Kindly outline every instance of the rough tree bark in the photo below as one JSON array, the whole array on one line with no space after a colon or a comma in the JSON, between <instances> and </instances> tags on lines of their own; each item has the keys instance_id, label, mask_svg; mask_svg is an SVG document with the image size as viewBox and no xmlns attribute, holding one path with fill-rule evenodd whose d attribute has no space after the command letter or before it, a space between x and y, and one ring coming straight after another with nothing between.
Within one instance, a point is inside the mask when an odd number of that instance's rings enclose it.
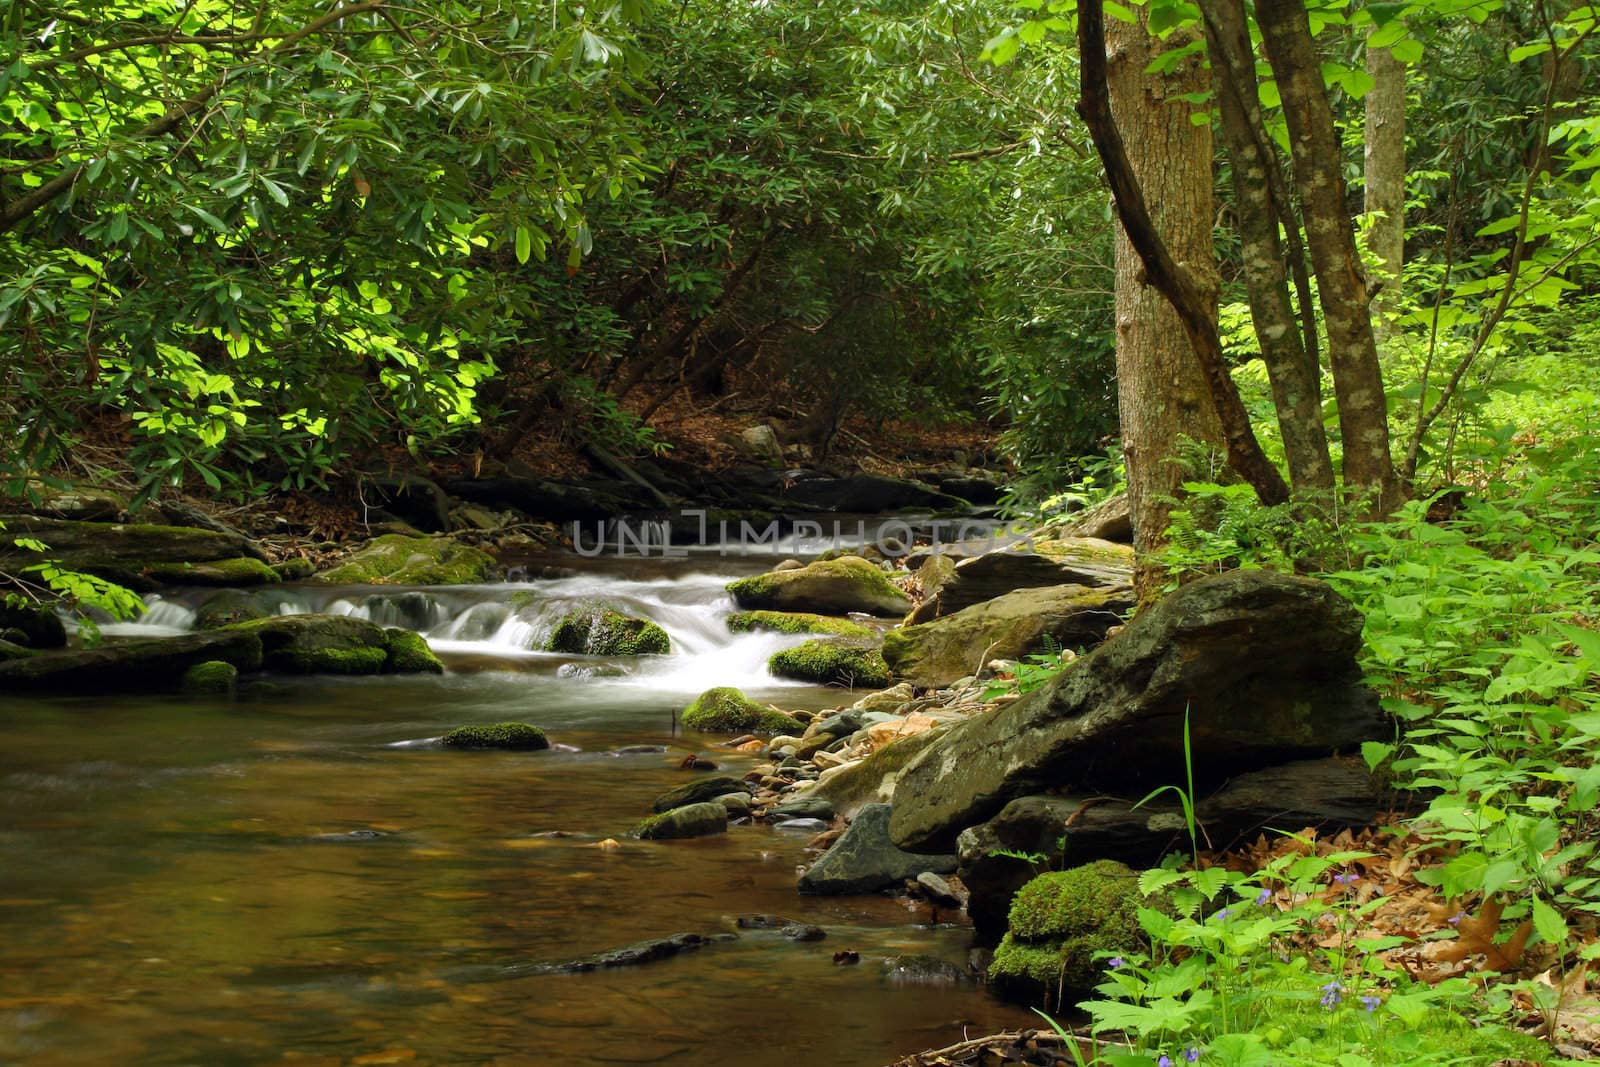
<instances>
[{"instance_id":1,"label":"rough tree bark","mask_svg":"<svg viewBox=\"0 0 1600 1067\"><path fill-rule=\"evenodd\" d=\"M1221 111L1223 137L1230 160L1242 256L1242 271L1260 350L1267 370L1293 486L1297 492L1332 489L1335 479L1321 413L1320 375L1315 351L1307 348L1290 300L1284 252L1279 237L1279 219L1284 219L1289 236L1297 237L1296 223L1287 209L1287 194L1276 153L1261 116L1247 20L1242 0L1206 0L1202 6L1209 55ZM1293 255L1303 254L1296 239Z\"/></svg>"},{"instance_id":2,"label":"rough tree bark","mask_svg":"<svg viewBox=\"0 0 1600 1067\"><path fill-rule=\"evenodd\" d=\"M1265 50L1275 74L1288 128L1293 169L1328 338L1328 353L1339 410L1346 487L1372 492L1371 510L1378 515L1389 512L1401 502L1402 493L1390 453L1386 403L1364 275L1357 252L1341 169L1340 146L1303 0L1258 0L1255 11Z\"/></svg>"},{"instance_id":3,"label":"rough tree bark","mask_svg":"<svg viewBox=\"0 0 1600 1067\"><path fill-rule=\"evenodd\" d=\"M1368 235L1367 246L1382 266L1374 327L1380 340L1389 332L1388 317L1399 304L1404 247L1406 93L1405 66L1387 49L1368 46L1366 53L1366 69L1374 84L1364 99L1364 212L1375 216ZM1369 38L1376 28L1369 29Z\"/></svg>"}]
</instances>

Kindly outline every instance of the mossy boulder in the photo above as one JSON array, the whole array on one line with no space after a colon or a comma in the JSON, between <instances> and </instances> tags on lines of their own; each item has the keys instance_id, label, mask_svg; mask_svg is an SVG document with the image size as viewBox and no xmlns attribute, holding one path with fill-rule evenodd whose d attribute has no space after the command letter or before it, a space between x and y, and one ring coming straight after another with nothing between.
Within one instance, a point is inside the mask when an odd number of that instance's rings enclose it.
<instances>
[{"instance_id":1,"label":"mossy boulder","mask_svg":"<svg viewBox=\"0 0 1600 1067\"><path fill-rule=\"evenodd\" d=\"M315 567L310 560L300 557L293 557L271 565L274 572L284 581L296 581L308 579L314 575Z\"/></svg>"},{"instance_id":2,"label":"mossy boulder","mask_svg":"<svg viewBox=\"0 0 1600 1067\"><path fill-rule=\"evenodd\" d=\"M606 605L589 605L579 610L567 613L558 620L546 644L546 651L605 656L632 656L650 654L667 654L670 650L670 640L664 629L649 620L628 616Z\"/></svg>"},{"instance_id":3,"label":"mossy boulder","mask_svg":"<svg viewBox=\"0 0 1600 1067\"><path fill-rule=\"evenodd\" d=\"M1088 993L1100 982L1107 963L1097 953L1142 953L1149 945L1137 918L1140 907L1162 906L1160 899L1148 898L1139 890L1137 873L1125 865L1108 859L1067 870L1040 875L1019 890L1011 906L1008 931L995 952L988 977L1004 995L1028 1003L1047 1007L1069 1001L1072 995Z\"/></svg>"},{"instance_id":4,"label":"mossy boulder","mask_svg":"<svg viewBox=\"0 0 1600 1067\"><path fill-rule=\"evenodd\" d=\"M237 590L224 590L208 598L197 607L194 627L198 630L212 630L231 625L271 617L275 613L269 606L251 594Z\"/></svg>"},{"instance_id":5,"label":"mossy boulder","mask_svg":"<svg viewBox=\"0 0 1600 1067\"><path fill-rule=\"evenodd\" d=\"M830 638L809 641L794 648L783 650L769 658L768 668L776 676L820 684L875 689L887 686L890 680L889 670L875 643L852 638Z\"/></svg>"},{"instance_id":6,"label":"mossy boulder","mask_svg":"<svg viewBox=\"0 0 1600 1067\"><path fill-rule=\"evenodd\" d=\"M186 671L197 664L215 660L227 662L244 672L259 669L263 658L262 639L255 634L237 629L111 643L90 649L54 650L0 663L0 692L30 692L131 693L177 689Z\"/></svg>"},{"instance_id":7,"label":"mossy boulder","mask_svg":"<svg viewBox=\"0 0 1600 1067\"><path fill-rule=\"evenodd\" d=\"M385 673L426 673L443 674L444 666L421 635L413 631L399 628L390 628L385 631L387 657L385 663Z\"/></svg>"},{"instance_id":8,"label":"mossy boulder","mask_svg":"<svg viewBox=\"0 0 1600 1067\"><path fill-rule=\"evenodd\" d=\"M239 623L218 632L236 630L256 634L262 642L265 666L271 670L294 674L322 674L369 675L383 673L389 664L389 639L383 628L367 621L344 616L306 614L273 617Z\"/></svg>"},{"instance_id":9,"label":"mossy boulder","mask_svg":"<svg viewBox=\"0 0 1600 1067\"><path fill-rule=\"evenodd\" d=\"M707 802L734 793L750 793L750 785L741 779L728 775L715 775L696 779L658 796L651 807L658 814L691 804Z\"/></svg>"},{"instance_id":10,"label":"mossy boulder","mask_svg":"<svg viewBox=\"0 0 1600 1067\"><path fill-rule=\"evenodd\" d=\"M911 608L910 600L877 566L857 556L816 561L802 568L771 572L730 582L727 589L741 608L751 610L818 613L824 615L842 615L855 612L884 616L902 616Z\"/></svg>"},{"instance_id":11,"label":"mossy boulder","mask_svg":"<svg viewBox=\"0 0 1600 1067\"><path fill-rule=\"evenodd\" d=\"M786 612L755 610L734 613L727 618L726 623L729 630L736 633L743 633L760 631L787 634L823 634L864 638L873 637L873 630L847 619L802 612Z\"/></svg>"},{"instance_id":12,"label":"mossy boulder","mask_svg":"<svg viewBox=\"0 0 1600 1067\"><path fill-rule=\"evenodd\" d=\"M724 733L735 734L749 732L777 733L802 732L805 727L799 720L782 712L748 699L739 689L732 687L717 687L703 693L682 713L681 720L685 728L704 733Z\"/></svg>"},{"instance_id":13,"label":"mossy boulder","mask_svg":"<svg viewBox=\"0 0 1600 1067\"><path fill-rule=\"evenodd\" d=\"M231 663L213 660L197 664L189 668L183 675L180 682L180 687L183 692L196 695L211 695L231 693L236 685L239 673L237 668Z\"/></svg>"},{"instance_id":14,"label":"mossy boulder","mask_svg":"<svg viewBox=\"0 0 1600 1067\"><path fill-rule=\"evenodd\" d=\"M210 561L186 561L147 564L142 570L143 577L159 584L179 584L211 586L240 586L278 583L282 579L268 564L251 557L238 557L229 559Z\"/></svg>"},{"instance_id":15,"label":"mossy boulder","mask_svg":"<svg viewBox=\"0 0 1600 1067\"><path fill-rule=\"evenodd\" d=\"M449 731L441 739L442 744L450 747L470 749L496 749L526 751L543 750L549 747L548 739L540 728L521 722L508 721L494 724L461 726Z\"/></svg>"},{"instance_id":16,"label":"mossy boulder","mask_svg":"<svg viewBox=\"0 0 1600 1067\"><path fill-rule=\"evenodd\" d=\"M495 565L494 559L479 549L459 543L447 537L415 537L398 534L389 534L375 539L349 557L339 566L316 575L313 580L327 584L381 584L425 586L471 584L487 581Z\"/></svg>"},{"instance_id":17,"label":"mossy boulder","mask_svg":"<svg viewBox=\"0 0 1600 1067\"><path fill-rule=\"evenodd\" d=\"M28 602L13 602L4 595L0 595L0 631L13 631L11 638L14 642L34 649L57 648L65 646L67 639L64 623L50 606Z\"/></svg>"},{"instance_id":18,"label":"mossy boulder","mask_svg":"<svg viewBox=\"0 0 1600 1067\"><path fill-rule=\"evenodd\" d=\"M635 827L633 835L643 840L658 840L681 839L711 835L726 832L729 814L724 805L714 800L682 806L649 817Z\"/></svg>"}]
</instances>

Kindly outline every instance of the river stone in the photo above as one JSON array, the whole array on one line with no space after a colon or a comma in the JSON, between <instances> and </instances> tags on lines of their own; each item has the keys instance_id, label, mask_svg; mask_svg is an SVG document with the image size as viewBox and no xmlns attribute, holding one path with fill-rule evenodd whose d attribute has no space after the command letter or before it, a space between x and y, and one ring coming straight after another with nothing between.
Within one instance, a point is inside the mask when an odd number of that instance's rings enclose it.
<instances>
[{"instance_id":1,"label":"river stone","mask_svg":"<svg viewBox=\"0 0 1600 1067\"><path fill-rule=\"evenodd\" d=\"M855 612L886 616L904 615L911 606L908 598L884 573L871 563L857 556L845 556L836 559L820 560L798 569L772 572L731 582L727 587L741 608L747 609L839 615Z\"/></svg>"},{"instance_id":2,"label":"river stone","mask_svg":"<svg viewBox=\"0 0 1600 1067\"><path fill-rule=\"evenodd\" d=\"M364 675L383 673L389 662L389 640L382 627L368 621L346 616L303 614L271 617L234 624L214 632L244 631L258 635L262 643L266 667L271 670L294 674L330 673L335 674Z\"/></svg>"},{"instance_id":3,"label":"river stone","mask_svg":"<svg viewBox=\"0 0 1600 1067\"><path fill-rule=\"evenodd\" d=\"M0 515L8 536L0 539L0 571L15 573L45 557L60 561L64 569L88 573L144 592L166 584L246 585L276 582L280 578L269 568L259 547L242 536L189 527L57 520L30 515ZM12 544L17 536L35 539L49 546L47 557Z\"/></svg>"},{"instance_id":4,"label":"river stone","mask_svg":"<svg viewBox=\"0 0 1600 1067\"><path fill-rule=\"evenodd\" d=\"M898 782L904 769L921 752L932 745L949 728L937 728L895 742L877 750L864 759L832 768L813 786L808 787L801 797L822 799L832 804L838 814L853 815L865 804L888 803L894 799Z\"/></svg>"},{"instance_id":5,"label":"river stone","mask_svg":"<svg viewBox=\"0 0 1600 1067\"><path fill-rule=\"evenodd\" d=\"M1036 872L1035 864L1001 852L1041 855L1051 864L1080 864L1102 859L1116 860L1137 868L1151 867L1172 850L1188 851L1187 823L1177 804L1152 804L1134 808L1137 798L1066 796L1024 796L1008 803L991 821L963 830L958 839L959 872L970 893L968 912L981 939L991 943L1004 933L1012 897ZM1382 805L1377 784L1359 760L1332 758L1294 762L1239 776L1196 804L1196 817L1211 847L1225 852L1272 828L1295 829L1314 827L1327 832L1371 825Z\"/></svg>"},{"instance_id":6,"label":"river stone","mask_svg":"<svg viewBox=\"0 0 1600 1067\"><path fill-rule=\"evenodd\" d=\"M908 683L902 682L881 691L869 694L856 701L848 710L858 712L893 711L915 698L913 687Z\"/></svg>"},{"instance_id":7,"label":"river stone","mask_svg":"<svg viewBox=\"0 0 1600 1067\"><path fill-rule=\"evenodd\" d=\"M241 671L259 670L263 655L261 638L250 632L218 631L120 642L95 648L51 651L0 663L0 691L30 691L119 693L176 688L187 669L210 660L228 662Z\"/></svg>"},{"instance_id":8,"label":"river stone","mask_svg":"<svg viewBox=\"0 0 1600 1067\"><path fill-rule=\"evenodd\" d=\"M959 966L943 959L926 955L901 955L884 960L884 977L891 985L954 986L972 980L972 976Z\"/></svg>"},{"instance_id":9,"label":"river stone","mask_svg":"<svg viewBox=\"0 0 1600 1067\"><path fill-rule=\"evenodd\" d=\"M197 609L194 627L198 630L211 630L237 623L270 617L276 613L259 598L251 594L237 590L224 590L206 599Z\"/></svg>"},{"instance_id":10,"label":"river stone","mask_svg":"<svg viewBox=\"0 0 1600 1067\"><path fill-rule=\"evenodd\" d=\"M768 660L768 669L776 676L823 685L874 688L888 684L888 669L881 655L876 641L842 637L809 640L800 645L774 653Z\"/></svg>"},{"instance_id":11,"label":"river stone","mask_svg":"<svg viewBox=\"0 0 1600 1067\"><path fill-rule=\"evenodd\" d=\"M744 817L751 815L751 796L745 792L731 792L715 798L720 803L728 810L730 817Z\"/></svg>"},{"instance_id":12,"label":"river stone","mask_svg":"<svg viewBox=\"0 0 1600 1067\"><path fill-rule=\"evenodd\" d=\"M456 542L448 537L415 537L389 533L377 538L347 557L339 566L316 575L313 580L326 584L384 584L421 586L471 584L487 581L494 566L493 558L477 548Z\"/></svg>"},{"instance_id":13,"label":"river stone","mask_svg":"<svg viewBox=\"0 0 1600 1067\"><path fill-rule=\"evenodd\" d=\"M916 881L932 902L947 907L960 908L966 905L966 894L959 893L947 880L930 871L924 871L917 876Z\"/></svg>"},{"instance_id":14,"label":"river stone","mask_svg":"<svg viewBox=\"0 0 1600 1067\"><path fill-rule=\"evenodd\" d=\"M634 835L643 840L657 840L680 839L718 834L726 831L729 817L728 809L718 801L708 801L674 808L647 818L635 828Z\"/></svg>"},{"instance_id":15,"label":"river stone","mask_svg":"<svg viewBox=\"0 0 1600 1067\"><path fill-rule=\"evenodd\" d=\"M847 737L863 728L865 724L861 716L850 710L846 710L828 716L815 724L816 732L832 734L836 737Z\"/></svg>"},{"instance_id":16,"label":"river stone","mask_svg":"<svg viewBox=\"0 0 1600 1067\"><path fill-rule=\"evenodd\" d=\"M936 688L947 687L993 658L1015 659L1045 649L1047 641L1061 647L1082 647L1099 641L1134 603L1131 588L1121 585L1092 588L1080 584L1018 590L927 623L890 631L885 635L883 657L893 673L915 685Z\"/></svg>"},{"instance_id":17,"label":"river stone","mask_svg":"<svg viewBox=\"0 0 1600 1067\"><path fill-rule=\"evenodd\" d=\"M834 811L832 803L820 797L801 797L781 802L770 810L769 816L774 819L796 819L805 818L825 821L833 819Z\"/></svg>"},{"instance_id":18,"label":"river stone","mask_svg":"<svg viewBox=\"0 0 1600 1067\"><path fill-rule=\"evenodd\" d=\"M193 695L218 695L230 693L234 690L238 677L238 670L233 664L222 661L207 661L192 666L185 672L180 680L180 687L183 692Z\"/></svg>"},{"instance_id":19,"label":"river stone","mask_svg":"<svg viewBox=\"0 0 1600 1067\"><path fill-rule=\"evenodd\" d=\"M768 466L776 468L784 466L784 459L782 446L775 431L770 425L760 424L740 431L739 436L740 443L746 453Z\"/></svg>"},{"instance_id":20,"label":"river stone","mask_svg":"<svg viewBox=\"0 0 1600 1067\"><path fill-rule=\"evenodd\" d=\"M714 775L695 779L658 796L652 806L653 812L659 814L681 807L713 800L732 793L749 794L750 785L739 778L726 775Z\"/></svg>"},{"instance_id":21,"label":"river stone","mask_svg":"<svg viewBox=\"0 0 1600 1067\"><path fill-rule=\"evenodd\" d=\"M819 926L801 923L794 923L781 928L780 933L785 939L795 942L813 942L823 940L827 937L826 932Z\"/></svg>"},{"instance_id":22,"label":"river stone","mask_svg":"<svg viewBox=\"0 0 1600 1067\"><path fill-rule=\"evenodd\" d=\"M991 818L1012 798L1051 788L1133 795L1185 779L1185 719L1197 789L1210 791L1232 775L1297 759L1314 758L1389 734L1354 657L1361 643L1362 615L1323 582L1265 571L1236 571L1200 579L1171 594L1052 682L1021 699L951 728L904 772L894 813L894 840L905 848L950 848L960 830Z\"/></svg>"},{"instance_id":23,"label":"river stone","mask_svg":"<svg viewBox=\"0 0 1600 1067\"><path fill-rule=\"evenodd\" d=\"M936 589L928 593L928 579L924 578L925 599L907 620L914 625L941 618L1020 589L1075 585L1091 588L1126 584L1131 580L1132 548L1097 540L1081 538L1007 547L959 561L946 573L941 573ZM921 578L929 569L925 566L918 574Z\"/></svg>"},{"instance_id":24,"label":"river stone","mask_svg":"<svg viewBox=\"0 0 1600 1067\"><path fill-rule=\"evenodd\" d=\"M592 604L563 615L557 622L545 646L547 651L604 656L631 656L651 654L667 654L670 650L670 640L665 630L651 620L627 616L605 604Z\"/></svg>"},{"instance_id":25,"label":"river stone","mask_svg":"<svg viewBox=\"0 0 1600 1067\"><path fill-rule=\"evenodd\" d=\"M949 873L956 869L954 855L913 854L896 847L889 837L891 806L884 804L871 804L861 808L843 835L800 879L799 891L806 894L831 895L864 894L895 885L922 872Z\"/></svg>"},{"instance_id":26,"label":"river stone","mask_svg":"<svg viewBox=\"0 0 1600 1067\"><path fill-rule=\"evenodd\" d=\"M811 818L790 818L772 824L773 829L791 832L801 832L811 834L821 833L829 829L829 824L821 819Z\"/></svg>"}]
</instances>

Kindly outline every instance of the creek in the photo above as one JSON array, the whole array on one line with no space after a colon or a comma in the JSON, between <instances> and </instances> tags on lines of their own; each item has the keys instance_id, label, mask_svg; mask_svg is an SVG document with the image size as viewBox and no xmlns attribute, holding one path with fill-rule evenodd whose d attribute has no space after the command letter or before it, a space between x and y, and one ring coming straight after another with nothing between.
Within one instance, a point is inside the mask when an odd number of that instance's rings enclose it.
<instances>
[{"instance_id":1,"label":"creek","mask_svg":"<svg viewBox=\"0 0 1600 1067\"><path fill-rule=\"evenodd\" d=\"M842 693L772 679L765 658L802 637L729 634L724 583L773 561L705 555L683 560L540 560L555 576L502 585L412 590L282 587L277 610L345 612L421 631L451 669L442 676L272 678L231 698L0 698L0 1062L36 1065L339 1063L535 1064L676 1063L718 1067L774 1058L809 1064L883 1065L909 1052L1037 1020L970 985L894 984L882 961L908 953L964 964L970 928L891 897L801 898L794 887L807 836L749 824L712 838L654 843L627 837L657 794L688 780L682 756L701 751L738 775L756 761L674 731L674 712L707 687L732 684L789 709L839 706ZM660 623L673 639L672 655L617 662L526 651L565 605L597 597ZM528 974L530 964L564 960L678 932L719 933L760 912L820 925L828 938L799 944L761 930L645 966L570 975ZM535 753L446 751L428 742L452 726L513 719L543 726L558 749ZM111 640L189 629L200 593L173 589L138 623L106 627ZM835 965L840 950L859 952L858 965Z\"/></svg>"}]
</instances>

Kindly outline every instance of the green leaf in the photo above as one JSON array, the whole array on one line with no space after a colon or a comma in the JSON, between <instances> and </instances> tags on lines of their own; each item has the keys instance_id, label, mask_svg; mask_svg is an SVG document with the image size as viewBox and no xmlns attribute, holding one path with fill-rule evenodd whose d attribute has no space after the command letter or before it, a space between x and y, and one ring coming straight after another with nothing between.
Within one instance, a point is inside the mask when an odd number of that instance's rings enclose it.
<instances>
[{"instance_id":1,"label":"green leaf","mask_svg":"<svg viewBox=\"0 0 1600 1067\"><path fill-rule=\"evenodd\" d=\"M531 257L532 245L532 235L526 226L519 225L516 230L515 239L515 255L519 264L526 264Z\"/></svg>"},{"instance_id":2,"label":"green leaf","mask_svg":"<svg viewBox=\"0 0 1600 1067\"><path fill-rule=\"evenodd\" d=\"M1568 935L1567 923L1558 911L1544 900L1533 898L1531 911L1534 928L1540 939L1554 945L1564 945Z\"/></svg>"}]
</instances>

